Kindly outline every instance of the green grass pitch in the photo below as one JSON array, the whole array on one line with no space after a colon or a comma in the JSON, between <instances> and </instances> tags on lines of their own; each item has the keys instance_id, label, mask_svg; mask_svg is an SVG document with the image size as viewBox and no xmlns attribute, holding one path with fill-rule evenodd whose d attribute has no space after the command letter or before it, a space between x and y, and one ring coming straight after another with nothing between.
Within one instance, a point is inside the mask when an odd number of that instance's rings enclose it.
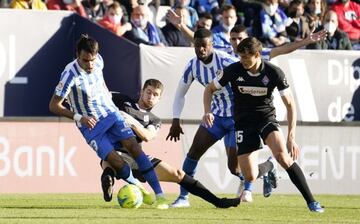
<instances>
[{"instance_id":1,"label":"green grass pitch","mask_svg":"<svg viewBox=\"0 0 360 224\"><path fill-rule=\"evenodd\" d=\"M167 223L171 224L180 223L194 223L198 224L205 223L219 223L223 224L228 223L287 223L304 223L309 224L316 223L360 223L360 195L350 195L346 196L332 195L317 195L316 197L325 207L325 213L321 214L313 213L309 212L301 196L299 195L283 195L275 194L268 198L263 198L262 195L254 195L254 203L242 203L238 208L222 209L218 209L213 206L194 196L190 197L192 208L161 210L157 210L149 206L142 205L139 209L124 209L119 206L114 198L112 202L108 203L103 202L101 194L0 194L0 223L19 223L23 224L32 223L52 223L56 224L69 223L79 224L84 223L88 224L93 223L123 223L127 224L134 223L140 224L157 223ZM170 203L175 197L175 195L167 195ZM232 195L220 195L230 197Z\"/></svg>"}]
</instances>

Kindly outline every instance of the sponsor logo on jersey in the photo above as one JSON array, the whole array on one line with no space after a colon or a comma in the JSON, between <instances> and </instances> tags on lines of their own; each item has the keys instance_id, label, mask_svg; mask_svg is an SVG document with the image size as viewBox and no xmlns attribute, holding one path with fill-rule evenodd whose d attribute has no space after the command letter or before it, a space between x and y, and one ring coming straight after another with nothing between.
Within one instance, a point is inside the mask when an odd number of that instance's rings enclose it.
<instances>
[{"instance_id":1,"label":"sponsor logo on jersey","mask_svg":"<svg viewBox=\"0 0 360 224\"><path fill-rule=\"evenodd\" d=\"M254 96L263 96L267 95L267 88L265 87L261 87L245 86L238 86L239 92L243 94L248 94Z\"/></svg>"},{"instance_id":2,"label":"sponsor logo on jersey","mask_svg":"<svg viewBox=\"0 0 360 224\"><path fill-rule=\"evenodd\" d=\"M240 82L245 82L244 78L242 77L240 77L236 80Z\"/></svg>"}]
</instances>

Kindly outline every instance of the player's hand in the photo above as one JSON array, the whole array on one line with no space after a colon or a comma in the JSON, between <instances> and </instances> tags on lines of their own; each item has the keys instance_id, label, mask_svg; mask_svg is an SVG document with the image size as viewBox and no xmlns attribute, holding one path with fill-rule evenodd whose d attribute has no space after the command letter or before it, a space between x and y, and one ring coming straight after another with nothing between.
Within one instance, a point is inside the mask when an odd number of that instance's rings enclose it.
<instances>
[{"instance_id":1,"label":"player's hand","mask_svg":"<svg viewBox=\"0 0 360 224\"><path fill-rule=\"evenodd\" d=\"M180 125L180 119L176 118L174 118L168 134L166 138L167 141L170 137L170 141L174 141L176 142L180 140L180 134L184 134L182 129Z\"/></svg>"},{"instance_id":2,"label":"player's hand","mask_svg":"<svg viewBox=\"0 0 360 224\"><path fill-rule=\"evenodd\" d=\"M96 118L91 116L91 117L86 116L82 116L81 120L80 118L80 123L90 129L90 130L94 128L97 122L97 119Z\"/></svg>"},{"instance_id":3,"label":"player's hand","mask_svg":"<svg viewBox=\"0 0 360 224\"><path fill-rule=\"evenodd\" d=\"M309 36L305 39L307 39L309 43L315 43L321 41L322 41L326 38L328 33L326 29L322 29L324 30L321 30L315 33L311 32Z\"/></svg>"},{"instance_id":4,"label":"player's hand","mask_svg":"<svg viewBox=\"0 0 360 224\"><path fill-rule=\"evenodd\" d=\"M300 150L299 147L295 141L295 140L292 139L288 139L287 142L287 147L288 151L290 154L290 156L294 159L292 160L297 160L299 157Z\"/></svg>"},{"instance_id":5,"label":"player's hand","mask_svg":"<svg viewBox=\"0 0 360 224\"><path fill-rule=\"evenodd\" d=\"M205 127L212 127L214 119L214 115L211 113L207 113L203 116L202 120L202 124L203 123Z\"/></svg>"}]
</instances>

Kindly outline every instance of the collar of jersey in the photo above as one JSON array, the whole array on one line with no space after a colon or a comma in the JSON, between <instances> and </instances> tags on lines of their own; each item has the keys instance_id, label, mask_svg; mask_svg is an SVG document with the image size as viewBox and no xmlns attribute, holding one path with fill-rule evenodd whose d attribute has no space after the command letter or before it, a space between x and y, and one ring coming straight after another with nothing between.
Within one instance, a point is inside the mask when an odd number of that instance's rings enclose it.
<instances>
[{"instance_id":1,"label":"collar of jersey","mask_svg":"<svg viewBox=\"0 0 360 224\"><path fill-rule=\"evenodd\" d=\"M86 73L86 71L82 69L80 65L78 63L77 58L75 61L76 68L77 66L79 73L80 71L80 75L85 75L89 73Z\"/></svg>"}]
</instances>

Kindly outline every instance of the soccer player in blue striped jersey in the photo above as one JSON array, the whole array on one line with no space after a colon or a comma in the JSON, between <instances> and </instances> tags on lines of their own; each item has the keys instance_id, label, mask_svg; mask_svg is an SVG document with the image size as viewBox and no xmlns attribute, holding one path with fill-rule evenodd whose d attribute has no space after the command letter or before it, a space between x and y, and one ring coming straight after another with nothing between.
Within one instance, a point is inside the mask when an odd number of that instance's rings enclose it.
<instances>
[{"instance_id":1,"label":"soccer player in blue striped jersey","mask_svg":"<svg viewBox=\"0 0 360 224\"><path fill-rule=\"evenodd\" d=\"M138 165L140 170L145 178L156 194L156 207L159 209L167 209L168 206L152 164L142 150L140 145L136 141L134 133L126 123L111 99L111 95L105 84L102 71L104 63L102 57L98 54L99 46L96 40L83 34L78 41L76 50L77 58L66 66L61 75L60 81L56 87L54 94L49 103L49 110L56 114L75 120L77 126L86 141L93 149L101 159L109 162L116 172L116 178L125 180L131 183L135 181L129 166L114 149L119 143L128 150ZM65 98L70 106L70 110L63 105Z\"/></svg>"}]
</instances>

